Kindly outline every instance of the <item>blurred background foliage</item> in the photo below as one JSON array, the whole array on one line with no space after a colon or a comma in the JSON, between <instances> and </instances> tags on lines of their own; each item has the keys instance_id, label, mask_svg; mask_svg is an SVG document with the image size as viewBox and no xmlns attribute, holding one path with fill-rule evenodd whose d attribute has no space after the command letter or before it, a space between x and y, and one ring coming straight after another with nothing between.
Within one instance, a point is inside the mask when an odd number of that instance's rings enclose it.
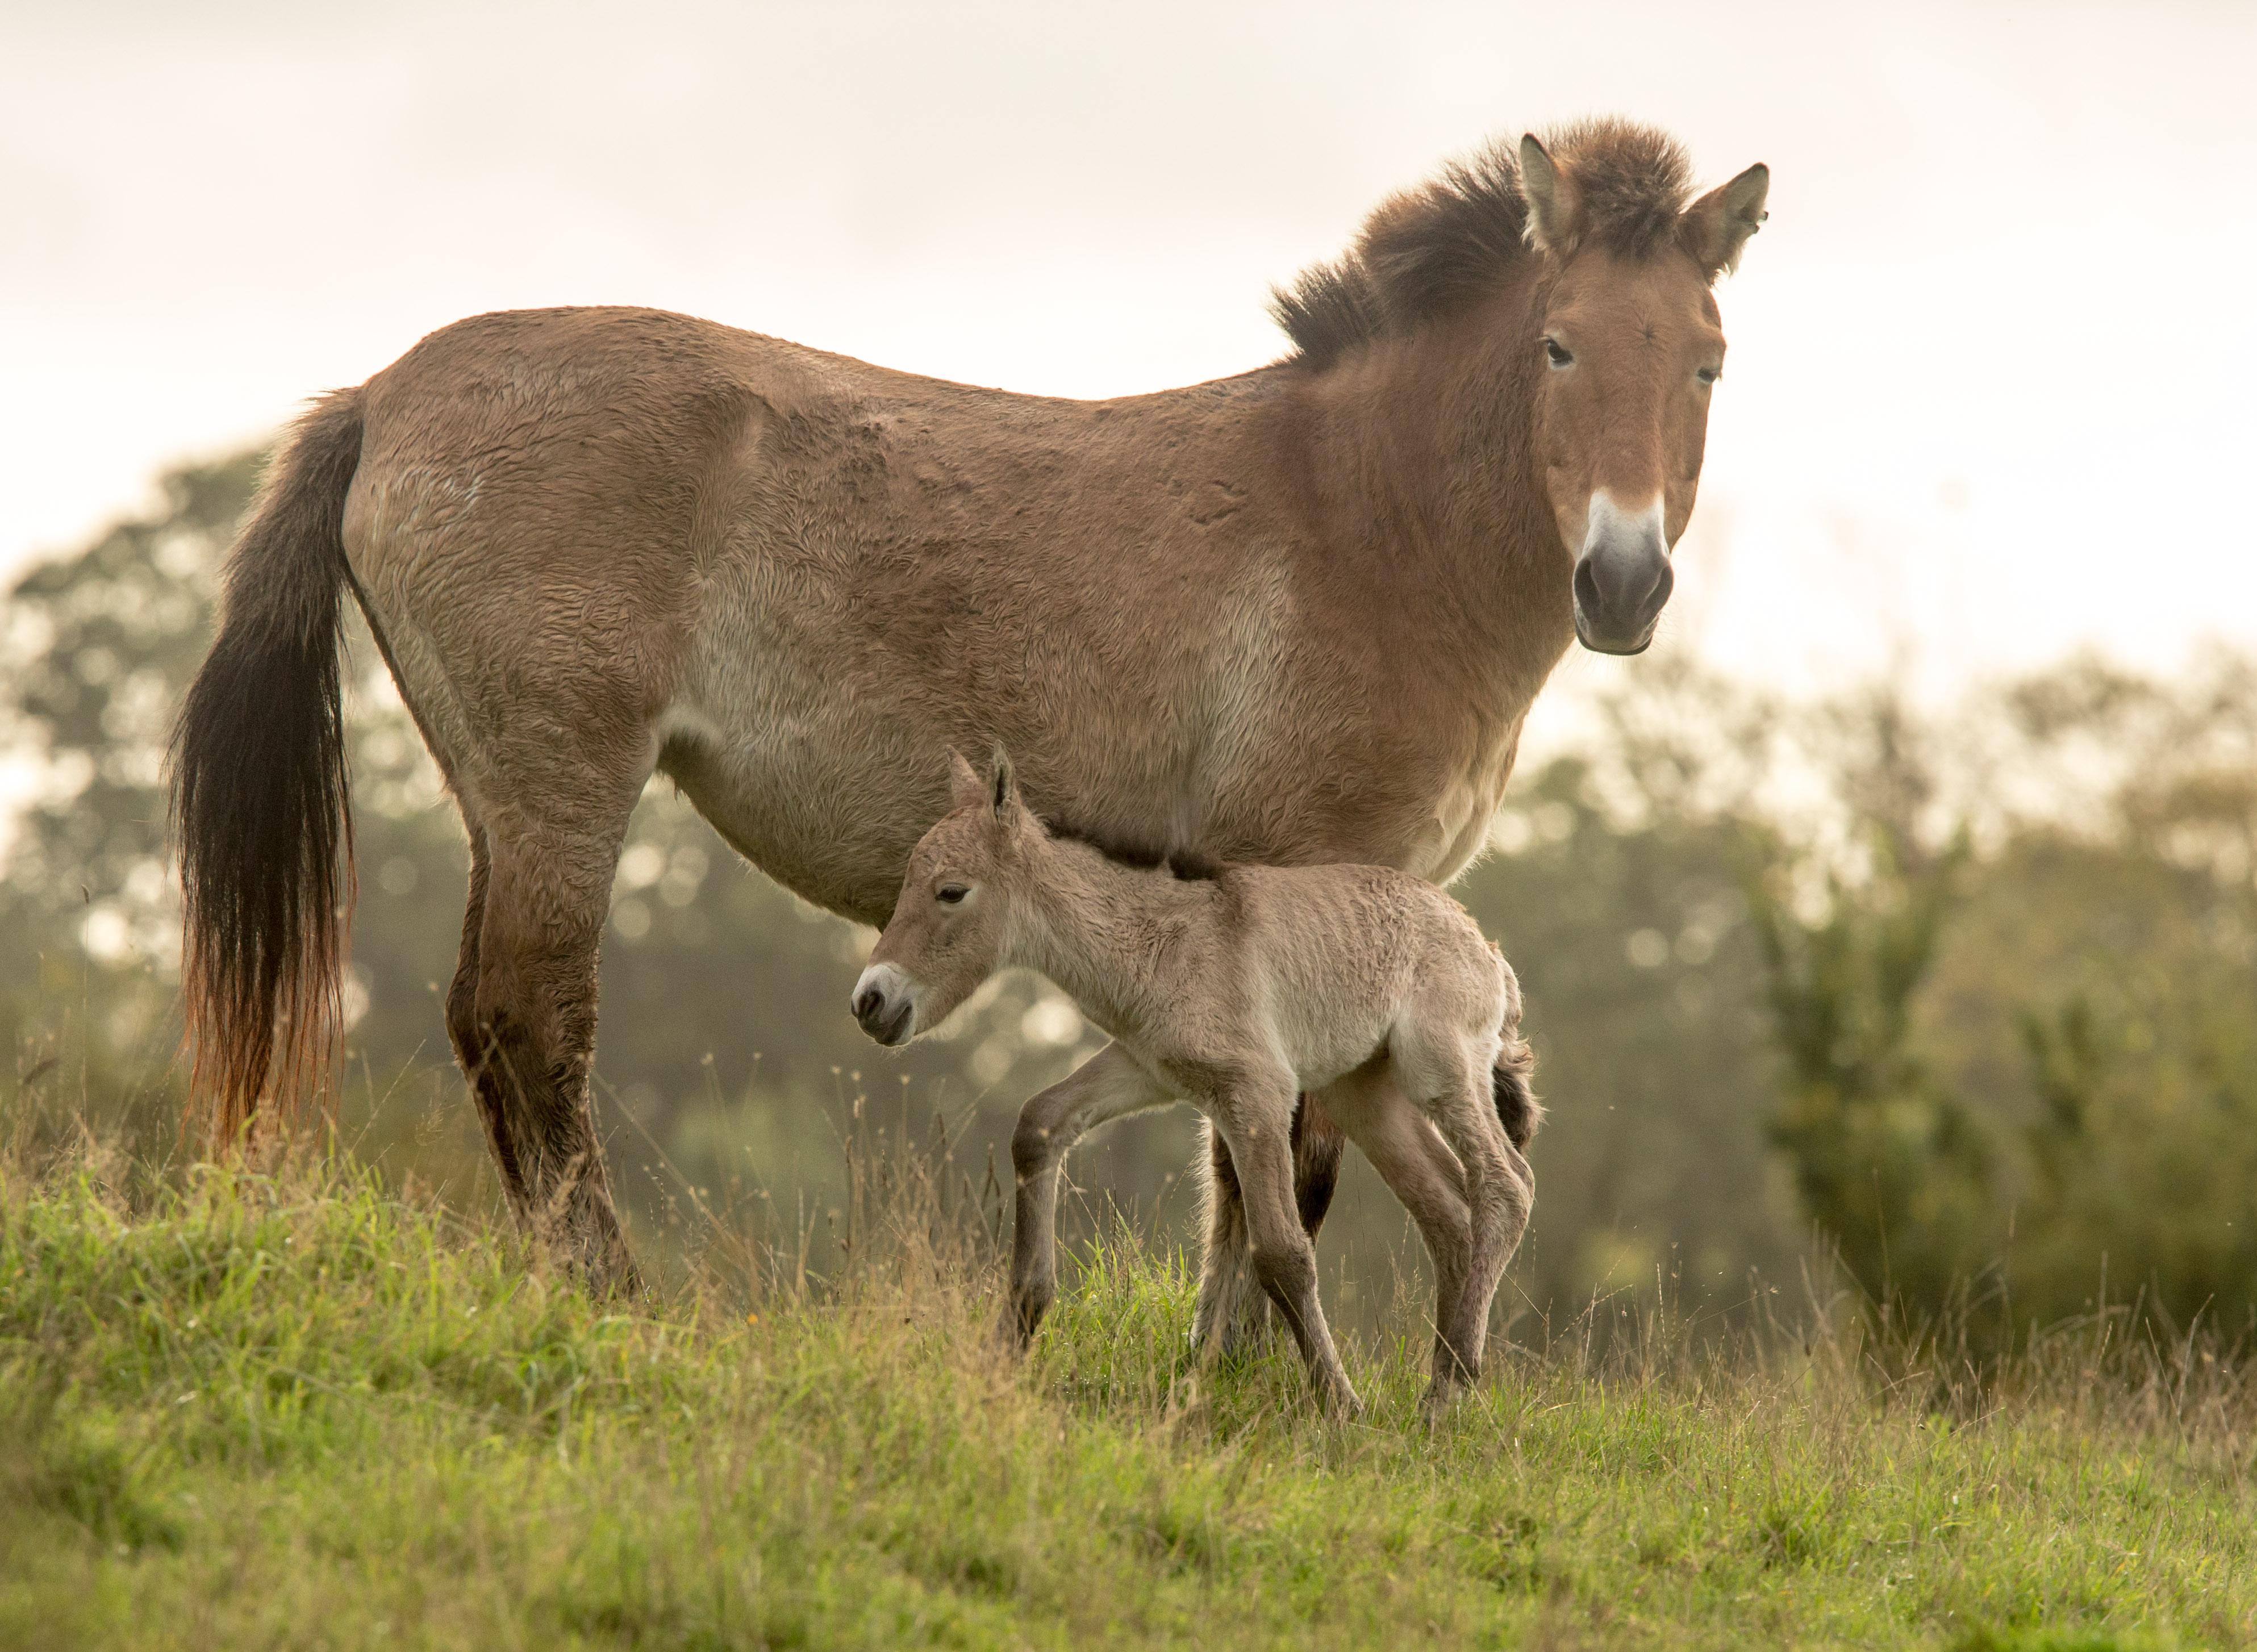
<instances>
[{"instance_id":1,"label":"blurred background foliage","mask_svg":"<svg viewBox=\"0 0 2257 1652\"><path fill-rule=\"evenodd\" d=\"M1580 752L1523 769L1494 832L1495 851L1456 888L1521 972L1551 1119L1538 1143L1539 1213L1511 1287L1525 1309L1566 1320L1598 1293L1665 1291L1695 1311L1730 1317L1757 1292L1840 1279L1886 1312L2012 1331L2128 1302L2160 1329L2249 1333L2257 1311L2257 665L2216 655L2161 683L2080 659L1930 715L1886 684L1820 705L1785 703L1675 657L1642 664L1632 691L1598 705ZM856 1109L954 1139L959 1165L994 1163L1018 1103L1095 1047L1071 1006L1042 983L1012 977L902 1059L868 1046L842 1007L871 934L810 909L739 862L662 783L653 784L619 867L604 967L598 1103L640 1244L661 1248L697 1203L820 1250L849 1173L838 1146ZM21 578L0 615L0 758L18 797L0 887L0 1021L14 1054L17 1098L42 1094L157 1141L177 1138L175 898L166 861L160 770L171 714L208 639L216 569L258 474L248 456L165 478L162 507ZM439 1007L458 931L465 865L459 825L371 648L355 640L353 715L359 884L342 1131L360 1152L469 1201L495 1197L481 1141L448 1054ZM1164 1235L1190 1237L1192 1117L1181 1111L1121 1124L1077 1158L1085 1224L1108 1199ZM1417 1249L1377 1181L1353 1165L1323 1245L1346 1320L1371 1319Z\"/></svg>"}]
</instances>

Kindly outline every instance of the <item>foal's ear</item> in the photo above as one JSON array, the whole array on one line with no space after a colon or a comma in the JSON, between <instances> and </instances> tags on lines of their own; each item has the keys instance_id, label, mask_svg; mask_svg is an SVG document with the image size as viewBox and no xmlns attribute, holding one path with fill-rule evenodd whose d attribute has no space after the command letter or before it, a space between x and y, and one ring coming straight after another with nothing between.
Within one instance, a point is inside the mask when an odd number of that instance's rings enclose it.
<instances>
[{"instance_id":1,"label":"foal's ear","mask_svg":"<svg viewBox=\"0 0 2257 1652\"><path fill-rule=\"evenodd\" d=\"M1759 162L1693 203L1680 218L1680 234L1686 247L1712 281L1720 273L1736 269L1747 240L1754 235L1768 215L1765 206L1768 187L1768 167Z\"/></svg>"},{"instance_id":2,"label":"foal's ear","mask_svg":"<svg viewBox=\"0 0 2257 1652\"><path fill-rule=\"evenodd\" d=\"M1007 753L999 744L994 750L991 802L997 820L1002 820L1020 805L1020 796L1015 771Z\"/></svg>"},{"instance_id":3,"label":"foal's ear","mask_svg":"<svg viewBox=\"0 0 2257 1652\"><path fill-rule=\"evenodd\" d=\"M1528 206L1526 237L1536 248L1561 256L1571 251L1579 226L1579 199L1572 178L1559 167L1538 138L1532 133L1523 137L1518 151L1522 189Z\"/></svg>"},{"instance_id":4,"label":"foal's ear","mask_svg":"<svg viewBox=\"0 0 2257 1652\"><path fill-rule=\"evenodd\" d=\"M975 769L959 752L952 748L949 753L952 812L971 807L986 801L986 787Z\"/></svg>"}]
</instances>

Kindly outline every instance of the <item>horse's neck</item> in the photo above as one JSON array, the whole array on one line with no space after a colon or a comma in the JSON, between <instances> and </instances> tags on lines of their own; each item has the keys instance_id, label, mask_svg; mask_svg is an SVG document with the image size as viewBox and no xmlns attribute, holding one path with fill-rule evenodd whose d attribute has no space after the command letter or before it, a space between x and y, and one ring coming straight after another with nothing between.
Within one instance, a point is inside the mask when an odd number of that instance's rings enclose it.
<instances>
[{"instance_id":1,"label":"horse's neck","mask_svg":"<svg viewBox=\"0 0 2257 1652\"><path fill-rule=\"evenodd\" d=\"M1184 894L1168 881L1121 865L1086 845L1047 840L1033 851L1033 880L1015 928L1012 961L1043 974L1075 1001L1090 1018L1114 1036L1132 1036L1147 1015L1150 997L1148 960L1135 954L1129 938L1149 932L1147 925L1121 919L1148 914L1156 899Z\"/></svg>"},{"instance_id":2,"label":"horse's neck","mask_svg":"<svg viewBox=\"0 0 2257 1652\"><path fill-rule=\"evenodd\" d=\"M1456 670L1486 710L1518 717L1571 640L1570 561L1559 544L1545 486L1537 429L1540 369L1488 335L1518 338L1525 329L1514 317L1534 302L1533 287L1482 309L1403 338L1376 341L1365 358L1336 368L1307 387L1321 415L1300 421L1304 474L1323 504L1327 576L1367 584L1370 613L1403 628L1397 650L1432 669Z\"/></svg>"}]
</instances>

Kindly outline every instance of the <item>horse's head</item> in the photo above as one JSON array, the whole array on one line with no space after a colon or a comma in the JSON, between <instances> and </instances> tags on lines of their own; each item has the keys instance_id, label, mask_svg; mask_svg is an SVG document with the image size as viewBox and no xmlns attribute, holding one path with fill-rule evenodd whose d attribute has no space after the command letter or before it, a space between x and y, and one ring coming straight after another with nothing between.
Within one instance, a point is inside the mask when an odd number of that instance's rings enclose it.
<instances>
[{"instance_id":1,"label":"horse's head","mask_svg":"<svg viewBox=\"0 0 2257 1652\"><path fill-rule=\"evenodd\" d=\"M1679 211L1617 179L1605 150L1554 157L1534 135L1521 140L1519 160L1529 238L1546 264L1534 330L1519 346L1540 356L1535 436L1549 503L1565 548L1573 556L1575 634L1587 649L1632 655L1646 649L1673 583L1670 554L1690 518L1702 466L1710 394L1722 370L1726 345L1710 285L1730 267L1764 218L1768 169L1758 164Z\"/></svg>"},{"instance_id":2,"label":"horse's head","mask_svg":"<svg viewBox=\"0 0 2257 1652\"><path fill-rule=\"evenodd\" d=\"M991 776L984 781L960 755L951 751L952 811L928 831L913 849L893 913L853 989L851 1009L865 1032L881 1044L895 1046L937 1027L1000 967L1013 897L1023 876L1029 835L1039 840L1043 828L1022 803L1008 759L998 751Z\"/></svg>"}]
</instances>

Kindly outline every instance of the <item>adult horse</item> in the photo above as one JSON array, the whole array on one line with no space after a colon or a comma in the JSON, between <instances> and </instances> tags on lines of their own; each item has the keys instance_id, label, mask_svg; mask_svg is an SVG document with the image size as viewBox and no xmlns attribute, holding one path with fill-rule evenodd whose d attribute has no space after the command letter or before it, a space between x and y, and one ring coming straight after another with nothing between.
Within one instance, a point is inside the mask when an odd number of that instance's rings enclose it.
<instances>
[{"instance_id":1,"label":"adult horse","mask_svg":"<svg viewBox=\"0 0 2257 1652\"><path fill-rule=\"evenodd\" d=\"M1765 216L1761 166L1694 201L1682 150L1652 129L1610 120L1488 151L1379 208L1350 252L1277 296L1291 354L1242 377L1126 400L1078 403L935 382L673 314L593 308L481 316L438 331L362 386L327 396L296 426L230 558L221 629L181 713L173 781L185 903L184 981L198 1105L223 1135L317 1072L335 1037L350 830L337 664L343 593L357 602L463 812L471 847L468 914L445 1016L514 1210L566 1249L599 1288L632 1280L589 1103L599 939L628 817L654 770L669 775L739 852L809 901L868 925L887 920L909 849L949 802L947 750L1008 747L1035 808L1112 845L1265 862L1373 861L1446 881L1477 854L1507 781L1526 708L1571 639L1612 654L1643 649L1671 588L1670 553L1691 512L1723 340L1710 289ZM1304 1220L1320 1220L1339 1138L1312 1129L1303 1150ZM1215 1220L1223 1244L1241 1233L1226 1177Z\"/></svg>"}]
</instances>

